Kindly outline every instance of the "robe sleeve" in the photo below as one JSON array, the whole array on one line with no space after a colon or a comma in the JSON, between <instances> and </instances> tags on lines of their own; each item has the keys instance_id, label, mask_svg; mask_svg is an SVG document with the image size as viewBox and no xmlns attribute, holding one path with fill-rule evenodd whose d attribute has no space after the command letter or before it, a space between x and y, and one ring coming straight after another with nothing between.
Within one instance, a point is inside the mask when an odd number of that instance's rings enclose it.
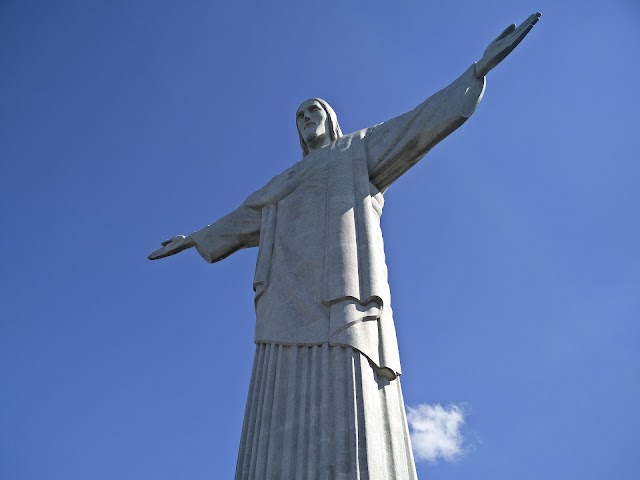
<instances>
[{"instance_id":1,"label":"robe sleeve","mask_svg":"<svg viewBox=\"0 0 640 480\"><path fill-rule=\"evenodd\" d=\"M461 75L461 76L448 86L433 95L413 110L369 129L365 138L370 181L382 191L422 158L429 150L464 123L472 114L481 100L484 92L485 82L484 77L478 79L475 75L475 63Z\"/></svg>"},{"instance_id":2,"label":"robe sleeve","mask_svg":"<svg viewBox=\"0 0 640 480\"><path fill-rule=\"evenodd\" d=\"M259 209L251 208L243 204L237 209L213 223L191 234L190 237L194 240L197 251L208 263L218 262L240 249L244 248L255 247L259 245L261 221L261 213Z\"/></svg>"}]
</instances>

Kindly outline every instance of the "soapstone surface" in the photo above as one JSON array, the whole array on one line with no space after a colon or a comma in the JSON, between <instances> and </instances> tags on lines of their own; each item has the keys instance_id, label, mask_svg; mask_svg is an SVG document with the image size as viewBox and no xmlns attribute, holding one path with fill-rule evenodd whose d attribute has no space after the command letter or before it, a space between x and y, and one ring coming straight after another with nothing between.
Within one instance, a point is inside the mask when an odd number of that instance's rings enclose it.
<instances>
[{"instance_id":1,"label":"soapstone surface","mask_svg":"<svg viewBox=\"0 0 640 480\"><path fill-rule=\"evenodd\" d=\"M257 347L235 478L377 478L416 479L399 377L401 369L391 304L380 219L383 210L385 190L473 114L483 97L486 74L508 55L538 21L540 14L531 15L519 26L511 25L487 47L481 60L468 67L456 80L410 111L381 124L343 135L334 110L321 98L308 99L298 107L296 120L303 158L248 197L234 212L187 236L177 235L148 257L154 260L194 247L208 263L216 263L242 248L259 247L254 281L256 316L255 340Z\"/></svg>"}]
</instances>

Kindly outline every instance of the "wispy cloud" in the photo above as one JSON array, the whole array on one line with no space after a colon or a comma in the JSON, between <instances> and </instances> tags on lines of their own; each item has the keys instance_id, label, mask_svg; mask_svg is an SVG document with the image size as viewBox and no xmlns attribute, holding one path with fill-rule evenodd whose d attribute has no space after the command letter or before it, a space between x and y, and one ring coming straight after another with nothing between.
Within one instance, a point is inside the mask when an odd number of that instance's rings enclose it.
<instances>
[{"instance_id":1,"label":"wispy cloud","mask_svg":"<svg viewBox=\"0 0 640 480\"><path fill-rule=\"evenodd\" d=\"M464 454L464 440L461 430L465 420L463 406L451 405L445 408L438 404L433 405L427 404L420 404L414 407L407 407L407 415L414 454L417 461L424 460L435 463L440 457L447 461L452 461Z\"/></svg>"}]
</instances>

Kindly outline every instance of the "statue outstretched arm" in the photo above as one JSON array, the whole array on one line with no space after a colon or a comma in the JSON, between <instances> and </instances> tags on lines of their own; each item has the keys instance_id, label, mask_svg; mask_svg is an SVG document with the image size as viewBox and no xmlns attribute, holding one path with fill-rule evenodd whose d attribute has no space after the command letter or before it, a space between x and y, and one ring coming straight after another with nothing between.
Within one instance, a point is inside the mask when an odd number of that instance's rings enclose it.
<instances>
[{"instance_id":1,"label":"statue outstretched arm","mask_svg":"<svg viewBox=\"0 0 640 480\"><path fill-rule=\"evenodd\" d=\"M243 205L237 209L213 223L187 236L179 235L162 243L162 248L153 252L148 258L154 260L173 255L191 247L195 247L199 254L209 263L213 263L223 259L240 249L258 246L260 237L261 215L260 211Z\"/></svg>"},{"instance_id":2,"label":"statue outstretched arm","mask_svg":"<svg viewBox=\"0 0 640 480\"><path fill-rule=\"evenodd\" d=\"M369 129L365 137L370 181L381 190L385 190L389 185L416 163L432 148L463 124L473 113L481 101L485 86L485 75L506 57L522 40L540 18L540 13L529 16L518 28L513 24L508 27L486 48L481 60L473 64L457 79L448 86L433 95L413 110Z\"/></svg>"},{"instance_id":3,"label":"statue outstretched arm","mask_svg":"<svg viewBox=\"0 0 640 480\"><path fill-rule=\"evenodd\" d=\"M485 85L484 77L476 78L474 63L461 76L448 86L433 95L413 110L371 128L366 133L365 140L370 181L379 189L383 191L427 154L433 147L458 128L470 117L482 99Z\"/></svg>"}]
</instances>

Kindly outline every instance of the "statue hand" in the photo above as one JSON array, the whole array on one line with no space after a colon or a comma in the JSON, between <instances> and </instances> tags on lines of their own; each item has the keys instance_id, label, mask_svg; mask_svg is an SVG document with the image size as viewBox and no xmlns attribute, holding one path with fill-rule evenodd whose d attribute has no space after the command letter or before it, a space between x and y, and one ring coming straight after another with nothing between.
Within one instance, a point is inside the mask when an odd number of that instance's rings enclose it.
<instances>
[{"instance_id":1,"label":"statue hand","mask_svg":"<svg viewBox=\"0 0 640 480\"><path fill-rule=\"evenodd\" d=\"M512 24L503 31L486 49L481 60L476 65L476 77L481 78L484 76L504 59L524 38L538 21L541 15L540 13L534 13L527 18L521 25L516 28L516 24Z\"/></svg>"},{"instance_id":2,"label":"statue hand","mask_svg":"<svg viewBox=\"0 0 640 480\"><path fill-rule=\"evenodd\" d=\"M155 260L176 254L191 247L195 246L195 243L191 237L182 235L178 235L169 240L162 242L162 248L155 251L148 256L149 260Z\"/></svg>"}]
</instances>

